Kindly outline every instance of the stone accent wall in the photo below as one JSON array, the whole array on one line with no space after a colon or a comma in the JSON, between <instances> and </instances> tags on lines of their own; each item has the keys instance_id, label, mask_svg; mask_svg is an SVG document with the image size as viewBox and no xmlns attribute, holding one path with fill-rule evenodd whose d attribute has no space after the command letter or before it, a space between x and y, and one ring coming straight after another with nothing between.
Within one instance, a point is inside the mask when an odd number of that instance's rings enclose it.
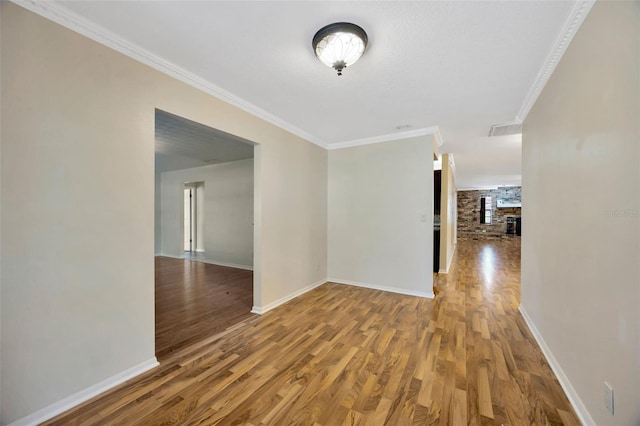
<instances>
[{"instance_id":1,"label":"stone accent wall","mask_svg":"<svg viewBox=\"0 0 640 426\"><path fill-rule=\"evenodd\" d=\"M488 190L459 190L457 194L458 222L458 234L462 236L465 234L482 234L495 235L506 234L507 224L506 226L507 216L521 216L521 208L497 208L497 199L521 200L521 186L514 186L512 187L500 187L496 189ZM493 217L492 224L480 224L480 198L490 196L492 200Z\"/></svg>"}]
</instances>

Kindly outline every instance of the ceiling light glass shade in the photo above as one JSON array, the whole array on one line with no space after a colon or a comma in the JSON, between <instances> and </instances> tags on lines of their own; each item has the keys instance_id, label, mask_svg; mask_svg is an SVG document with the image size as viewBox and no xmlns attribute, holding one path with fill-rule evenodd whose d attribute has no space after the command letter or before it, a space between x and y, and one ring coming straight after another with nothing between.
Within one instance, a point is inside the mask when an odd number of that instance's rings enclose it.
<instances>
[{"instance_id":1,"label":"ceiling light glass shade","mask_svg":"<svg viewBox=\"0 0 640 426\"><path fill-rule=\"evenodd\" d=\"M363 54L367 46L368 38L366 32L360 27L354 24L342 22L328 25L319 30L315 35L313 39L313 48L318 59L326 65L335 69L340 77L343 69L355 63Z\"/></svg>"}]
</instances>

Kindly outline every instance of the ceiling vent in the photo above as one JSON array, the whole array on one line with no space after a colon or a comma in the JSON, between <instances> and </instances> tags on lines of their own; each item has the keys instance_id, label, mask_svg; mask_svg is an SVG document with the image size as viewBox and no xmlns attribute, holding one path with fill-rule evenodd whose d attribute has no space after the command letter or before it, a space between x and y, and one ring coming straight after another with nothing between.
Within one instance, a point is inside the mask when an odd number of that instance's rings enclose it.
<instances>
[{"instance_id":1,"label":"ceiling vent","mask_svg":"<svg viewBox=\"0 0 640 426\"><path fill-rule=\"evenodd\" d=\"M499 136L516 135L522 133L522 123L512 123L510 124L493 125L491 128L488 136L490 137Z\"/></svg>"}]
</instances>

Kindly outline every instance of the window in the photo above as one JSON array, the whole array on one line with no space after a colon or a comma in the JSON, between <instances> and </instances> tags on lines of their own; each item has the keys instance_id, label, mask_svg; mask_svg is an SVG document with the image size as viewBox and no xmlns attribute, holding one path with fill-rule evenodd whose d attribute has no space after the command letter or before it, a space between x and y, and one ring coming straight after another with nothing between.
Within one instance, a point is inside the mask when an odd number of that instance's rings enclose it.
<instances>
[{"instance_id":1,"label":"window","mask_svg":"<svg viewBox=\"0 0 640 426\"><path fill-rule=\"evenodd\" d=\"M480 224L492 224L492 198L489 196L486 197L481 197L480 202Z\"/></svg>"}]
</instances>

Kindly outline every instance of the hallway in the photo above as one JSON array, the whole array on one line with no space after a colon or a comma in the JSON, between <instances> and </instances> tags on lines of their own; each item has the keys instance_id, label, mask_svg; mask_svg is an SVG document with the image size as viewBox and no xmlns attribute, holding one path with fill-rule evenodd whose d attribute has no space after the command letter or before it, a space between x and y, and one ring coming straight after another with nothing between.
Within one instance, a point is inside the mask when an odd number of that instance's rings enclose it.
<instances>
[{"instance_id":1,"label":"hallway","mask_svg":"<svg viewBox=\"0 0 640 426\"><path fill-rule=\"evenodd\" d=\"M440 279L441 294L433 300L343 285L328 283L262 316L253 316L219 334L170 355L155 369L55 419L48 424L183 424L355 424L387 425L418 424L574 425L579 423L568 401L518 311L519 287L520 238L491 241L460 240L451 274Z\"/></svg>"},{"instance_id":2,"label":"hallway","mask_svg":"<svg viewBox=\"0 0 640 426\"><path fill-rule=\"evenodd\" d=\"M521 425L530 424L580 424L554 374L551 370L518 309L520 301L520 237L504 237L503 238L459 239L454 265L449 275L440 275L438 283L441 293L435 304L436 318L440 319L442 331L455 330L447 339L462 342L463 349L456 345L455 359L458 373L455 377L457 390L459 380L466 374L467 419L472 424L480 423ZM464 337L462 337L462 321L464 321ZM460 366L464 355L465 367Z\"/></svg>"}]
</instances>

